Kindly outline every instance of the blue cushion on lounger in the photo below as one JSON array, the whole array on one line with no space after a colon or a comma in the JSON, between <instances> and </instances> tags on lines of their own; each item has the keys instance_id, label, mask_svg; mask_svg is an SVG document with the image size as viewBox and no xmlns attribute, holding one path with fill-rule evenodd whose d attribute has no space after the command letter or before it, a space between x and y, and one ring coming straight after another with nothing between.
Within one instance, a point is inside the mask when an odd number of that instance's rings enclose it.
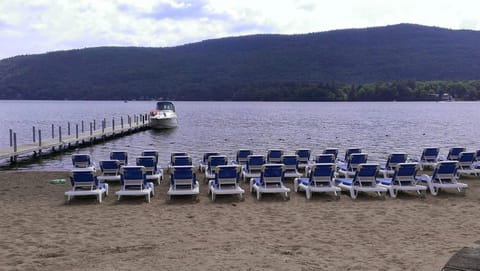
<instances>
[{"instance_id":1,"label":"blue cushion on lounger","mask_svg":"<svg viewBox=\"0 0 480 271\"><path fill-rule=\"evenodd\" d=\"M392 183L392 178L378 178L376 179L377 183L380 183L386 185L391 185Z\"/></svg>"},{"instance_id":2,"label":"blue cushion on lounger","mask_svg":"<svg viewBox=\"0 0 480 271\"><path fill-rule=\"evenodd\" d=\"M352 178L340 178L336 179L336 181L342 183L346 185L352 185L354 179Z\"/></svg>"},{"instance_id":3,"label":"blue cushion on lounger","mask_svg":"<svg viewBox=\"0 0 480 271\"><path fill-rule=\"evenodd\" d=\"M301 182L301 184L308 185L310 180L309 178L299 178L298 181L299 185Z\"/></svg>"}]
</instances>

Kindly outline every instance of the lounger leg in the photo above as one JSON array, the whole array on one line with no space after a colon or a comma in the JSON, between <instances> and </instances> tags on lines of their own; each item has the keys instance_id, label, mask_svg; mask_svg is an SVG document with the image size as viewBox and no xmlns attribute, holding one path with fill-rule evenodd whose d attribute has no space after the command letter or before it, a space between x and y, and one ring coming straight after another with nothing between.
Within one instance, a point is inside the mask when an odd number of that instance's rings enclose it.
<instances>
[{"instance_id":1,"label":"lounger leg","mask_svg":"<svg viewBox=\"0 0 480 271\"><path fill-rule=\"evenodd\" d=\"M306 194L306 198L309 200L311 197L311 193L310 189L307 188L305 192Z\"/></svg>"},{"instance_id":2,"label":"lounger leg","mask_svg":"<svg viewBox=\"0 0 480 271\"><path fill-rule=\"evenodd\" d=\"M437 196L438 194L438 188L434 186L431 182L428 182L428 185L430 192L433 196Z\"/></svg>"},{"instance_id":3,"label":"lounger leg","mask_svg":"<svg viewBox=\"0 0 480 271\"><path fill-rule=\"evenodd\" d=\"M99 193L97 197L100 204L102 201L102 193Z\"/></svg>"},{"instance_id":4,"label":"lounger leg","mask_svg":"<svg viewBox=\"0 0 480 271\"><path fill-rule=\"evenodd\" d=\"M395 194L396 191L392 188L390 188L388 189L391 197L394 198L396 197L396 192Z\"/></svg>"},{"instance_id":5,"label":"lounger leg","mask_svg":"<svg viewBox=\"0 0 480 271\"><path fill-rule=\"evenodd\" d=\"M108 196L109 190L109 184L108 183L104 183L105 191L105 196Z\"/></svg>"},{"instance_id":6,"label":"lounger leg","mask_svg":"<svg viewBox=\"0 0 480 271\"><path fill-rule=\"evenodd\" d=\"M257 192L257 200L260 200L261 196L261 192L260 194L259 190L255 191Z\"/></svg>"},{"instance_id":7,"label":"lounger leg","mask_svg":"<svg viewBox=\"0 0 480 271\"><path fill-rule=\"evenodd\" d=\"M295 178L294 181L294 192L298 192L298 178Z\"/></svg>"},{"instance_id":8,"label":"lounger leg","mask_svg":"<svg viewBox=\"0 0 480 271\"><path fill-rule=\"evenodd\" d=\"M357 193L355 189L351 188L350 189L350 195L352 199L356 199L357 195Z\"/></svg>"}]
</instances>

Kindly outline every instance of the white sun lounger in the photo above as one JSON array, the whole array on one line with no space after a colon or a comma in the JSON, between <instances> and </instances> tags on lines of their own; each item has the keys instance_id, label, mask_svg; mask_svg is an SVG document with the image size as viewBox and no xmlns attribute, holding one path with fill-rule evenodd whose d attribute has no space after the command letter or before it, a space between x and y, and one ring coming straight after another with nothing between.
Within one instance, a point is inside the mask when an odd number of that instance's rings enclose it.
<instances>
[{"instance_id":1,"label":"white sun lounger","mask_svg":"<svg viewBox=\"0 0 480 271\"><path fill-rule=\"evenodd\" d=\"M334 163L319 163L312 165L310 170L308 178L294 178L294 192L305 191L306 198L310 199L313 192L321 193L322 192L332 192L338 198L337 192L341 192L341 188L335 186L334 177L336 167Z\"/></svg>"},{"instance_id":2,"label":"white sun lounger","mask_svg":"<svg viewBox=\"0 0 480 271\"><path fill-rule=\"evenodd\" d=\"M192 165L188 166L175 166L171 168L170 183L170 187L167 193L169 201L171 198L171 196L178 195L192 195L198 198L199 192L199 184L196 179L196 175L194 171L194 167Z\"/></svg>"},{"instance_id":3,"label":"white sun lounger","mask_svg":"<svg viewBox=\"0 0 480 271\"><path fill-rule=\"evenodd\" d=\"M458 161L443 161L437 163L434 169L432 176L424 174L417 179L422 182L427 184L431 194L435 196L439 193L440 189L453 189L461 192L468 187L468 184L457 182L457 178Z\"/></svg>"},{"instance_id":4,"label":"white sun lounger","mask_svg":"<svg viewBox=\"0 0 480 271\"><path fill-rule=\"evenodd\" d=\"M154 186L153 182L148 182L146 176L147 170L142 166L125 166L120 169L121 178L120 182L121 186L120 190L116 192L119 201L122 196L145 196L146 200L150 203L151 196L155 195L154 194Z\"/></svg>"},{"instance_id":5,"label":"white sun lounger","mask_svg":"<svg viewBox=\"0 0 480 271\"><path fill-rule=\"evenodd\" d=\"M215 179L209 181L209 193L211 196L212 201L215 201L217 195L233 195L238 194L241 200L245 191L239 186L240 174L240 165L218 165L215 170Z\"/></svg>"},{"instance_id":6,"label":"white sun lounger","mask_svg":"<svg viewBox=\"0 0 480 271\"><path fill-rule=\"evenodd\" d=\"M283 184L284 176L284 166L281 164L266 164L262 166L261 172L261 176L258 178L250 178L250 192L256 192L257 200L260 200L261 194L266 193L281 193L285 199L288 199L288 194L291 190Z\"/></svg>"},{"instance_id":7,"label":"white sun lounger","mask_svg":"<svg viewBox=\"0 0 480 271\"><path fill-rule=\"evenodd\" d=\"M377 186L376 178L379 168L379 164L361 164L358 168L354 177L355 178L336 178L335 181L340 188L349 192L352 199L356 199L359 192L372 192L377 194L383 198L387 191L387 189L378 185Z\"/></svg>"},{"instance_id":8,"label":"white sun lounger","mask_svg":"<svg viewBox=\"0 0 480 271\"><path fill-rule=\"evenodd\" d=\"M77 196L81 196L92 195L96 196L100 204L102 201L102 197L103 195L107 196L109 186L105 183L100 183L95 175L95 171L90 168L83 168L81 169L75 169L71 171L70 180L72 188L64 193L67 202L69 202L73 197Z\"/></svg>"},{"instance_id":9,"label":"white sun lounger","mask_svg":"<svg viewBox=\"0 0 480 271\"><path fill-rule=\"evenodd\" d=\"M386 188L389 192L391 197L396 197L399 191L416 191L419 195L423 196L427 188L426 186L416 184L419 182L416 179L416 174L419 168L418 163L400 163L395 166L393 176L392 178L377 178L377 183L381 186Z\"/></svg>"},{"instance_id":10,"label":"white sun lounger","mask_svg":"<svg viewBox=\"0 0 480 271\"><path fill-rule=\"evenodd\" d=\"M99 162L99 163L101 175L97 176L98 180L102 182L107 181L114 181L119 182L121 178L120 173L121 162L118 160L103 160Z\"/></svg>"}]
</instances>

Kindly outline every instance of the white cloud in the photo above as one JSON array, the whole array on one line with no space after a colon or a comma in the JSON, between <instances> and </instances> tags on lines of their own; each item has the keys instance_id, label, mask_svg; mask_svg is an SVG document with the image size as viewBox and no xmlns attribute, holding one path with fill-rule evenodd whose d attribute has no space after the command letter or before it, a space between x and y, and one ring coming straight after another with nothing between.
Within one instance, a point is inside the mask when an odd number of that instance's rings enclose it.
<instances>
[{"instance_id":1,"label":"white cloud","mask_svg":"<svg viewBox=\"0 0 480 271\"><path fill-rule=\"evenodd\" d=\"M171 46L213 38L261 33L305 33L347 28L357 28L402 23L413 23L457 29L480 29L480 20L476 13L480 8L476 0L458 0L453 2L448 0L428 1L409 0L397 1L371 0L279 0L275 1L261 0L116 0L80 0L72 1L50 0L10 0L0 2L0 35L2 39L0 46L0 58L23 54L42 53L48 51L99 46Z\"/></svg>"}]
</instances>

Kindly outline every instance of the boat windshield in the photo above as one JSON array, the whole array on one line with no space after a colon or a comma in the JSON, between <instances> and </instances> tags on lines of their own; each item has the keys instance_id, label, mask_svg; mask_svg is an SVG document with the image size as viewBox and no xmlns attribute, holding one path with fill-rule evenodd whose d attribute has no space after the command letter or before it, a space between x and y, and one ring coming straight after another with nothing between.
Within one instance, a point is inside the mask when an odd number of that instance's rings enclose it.
<instances>
[{"instance_id":1,"label":"boat windshield","mask_svg":"<svg viewBox=\"0 0 480 271\"><path fill-rule=\"evenodd\" d=\"M170 102L157 102L157 104L156 109L160 111L161 110L170 110L175 111L175 109L174 105Z\"/></svg>"}]
</instances>

